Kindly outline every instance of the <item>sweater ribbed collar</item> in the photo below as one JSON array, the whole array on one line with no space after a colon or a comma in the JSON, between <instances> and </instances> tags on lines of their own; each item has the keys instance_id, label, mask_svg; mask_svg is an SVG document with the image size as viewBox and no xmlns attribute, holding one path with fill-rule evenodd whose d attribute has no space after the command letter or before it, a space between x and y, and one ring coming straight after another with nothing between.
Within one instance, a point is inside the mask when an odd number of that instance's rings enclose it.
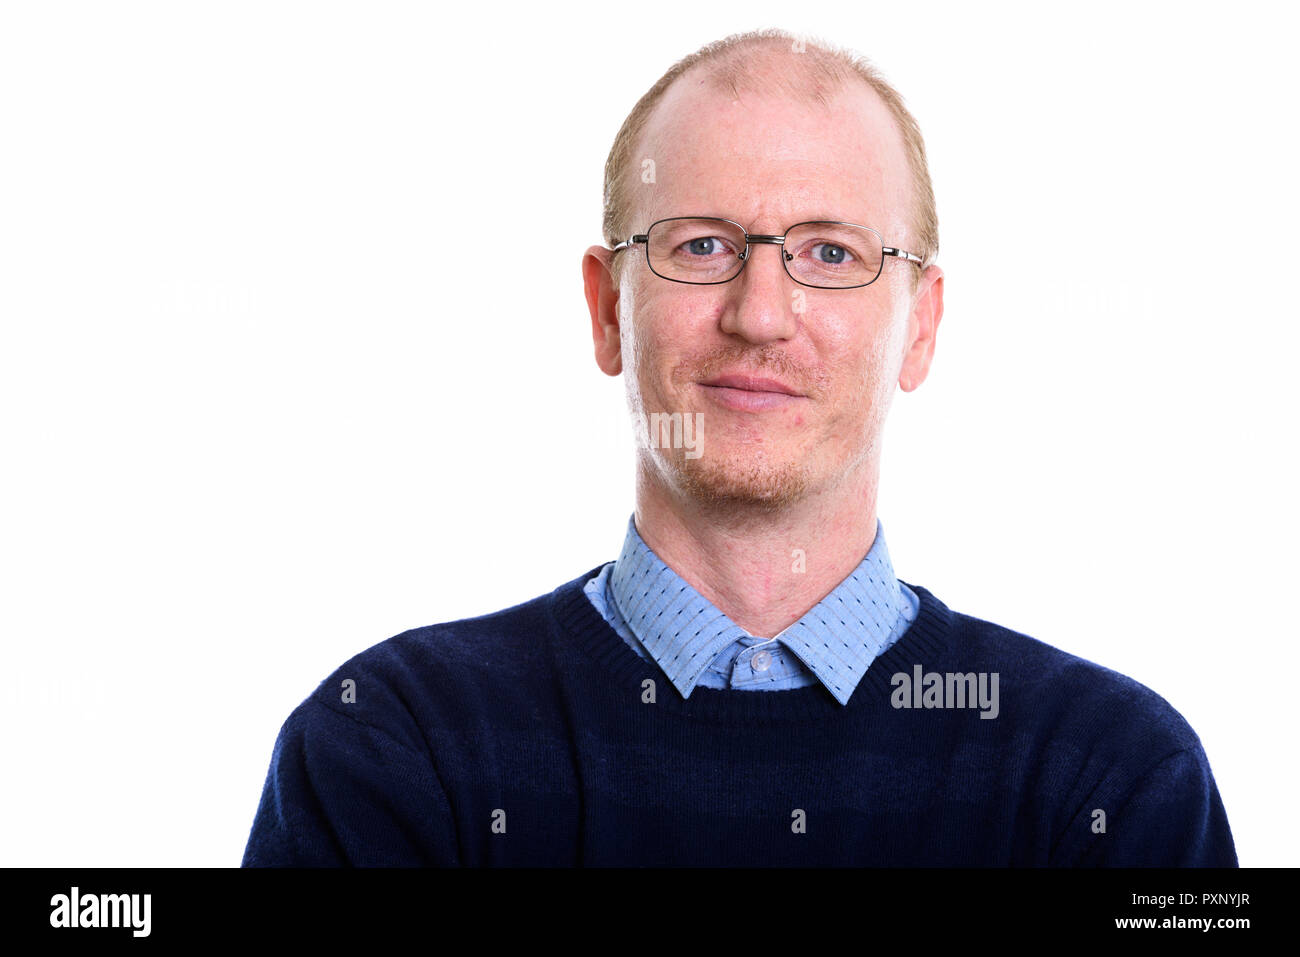
<instances>
[{"instance_id":1,"label":"sweater ribbed collar","mask_svg":"<svg viewBox=\"0 0 1300 957\"><path fill-rule=\"evenodd\" d=\"M873 660L843 708L822 684L790 690L759 692L696 687L688 700L670 685L656 689L656 705L670 712L720 723L766 723L832 719L837 713L858 714L880 706L889 707L892 675L899 673L911 674L914 666L935 660L951 640L955 614L926 588L903 581L921 599L917 617L899 640ZM638 656L594 608L582 587L605 567L606 562L561 585L548 596L559 666L579 671L589 694L638 695L645 681L664 677L655 664Z\"/></svg>"},{"instance_id":2,"label":"sweater ribbed collar","mask_svg":"<svg viewBox=\"0 0 1300 957\"><path fill-rule=\"evenodd\" d=\"M909 610L891 564L882 523L878 518L873 541L865 557L836 587L802 617L768 641L751 636L670 567L642 540L633 516L628 519L623 548L609 575L609 592L618 615L646 651L654 659L684 698L688 698L722 651L738 643L746 647L737 662L743 667L755 656L779 643L798 659L843 705Z\"/></svg>"}]
</instances>

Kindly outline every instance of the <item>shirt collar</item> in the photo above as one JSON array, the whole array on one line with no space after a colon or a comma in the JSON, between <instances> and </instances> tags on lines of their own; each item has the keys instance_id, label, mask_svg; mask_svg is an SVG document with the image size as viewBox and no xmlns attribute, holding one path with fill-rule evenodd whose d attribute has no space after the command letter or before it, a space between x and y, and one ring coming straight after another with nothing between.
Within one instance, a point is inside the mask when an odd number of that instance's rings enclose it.
<instances>
[{"instance_id":1,"label":"shirt collar","mask_svg":"<svg viewBox=\"0 0 1300 957\"><path fill-rule=\"evenodd\" d=\"M628 628L686 699L715 658L731 644L751 637L659 558L641 539L631 516L622 550L611 572L611 594ZM862 561L834 590L796 622L774 637L803 663L841 704L846 703L866 670L885 645L905 603L888 554L882 524L878 518L873 544Z\"/></svg>"}]
</instances>

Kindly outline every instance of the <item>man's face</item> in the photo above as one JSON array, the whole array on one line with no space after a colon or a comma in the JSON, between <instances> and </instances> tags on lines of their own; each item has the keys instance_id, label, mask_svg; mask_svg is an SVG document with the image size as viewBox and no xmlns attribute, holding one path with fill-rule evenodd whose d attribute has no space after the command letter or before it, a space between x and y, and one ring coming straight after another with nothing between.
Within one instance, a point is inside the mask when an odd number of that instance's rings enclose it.
<instances>
[{"instance_id":1,"label":"man's face","mask_svg":"<svg viewBox=\"0 0 1300 957\"><path fill-rule=\"evenodd\" d=\"M868 286L841 291L798 285L784 272L779 245L752 244L748 263L734 280L721 285L689 285L667 281L650 272L640 244L616 255L628 257L617 294L617 357L611 330L597 340L598 361L611 374L623 368L631 411L644 423L651 412L695 414L703 452L695 459L654 435L638 452L669 487L705 505L775 509L827 490L875 465L881 431L896 384L913 389L924 376L933 342L903 370L918 331L912 296L913 264L887 256L880 278ZM907 249L910 182L901 137L885 105L865 85L854 84L832 96L830 108L750 94L736 100L688 77L671 88L646 127L639 157L654 160L655 182L634 184L635 232L662 218L695 215L733 219L753 234L783 234L793 223L837 219L876 228L887 244ZM751 390L763 383L716 382L726 375L776 380L797 395Z\"/></svg>"}]
</instances>

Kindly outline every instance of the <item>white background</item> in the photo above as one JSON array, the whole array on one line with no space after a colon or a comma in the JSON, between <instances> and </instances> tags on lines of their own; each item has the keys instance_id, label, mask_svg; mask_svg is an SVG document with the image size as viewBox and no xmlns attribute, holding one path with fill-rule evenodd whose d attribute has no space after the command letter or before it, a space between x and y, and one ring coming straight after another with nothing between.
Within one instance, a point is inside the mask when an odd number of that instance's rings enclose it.
<instances>
[{"instance_id":1,"label":"white background","mask_svg":"<svg viewBox=\"0 0 1300 957\"><path fill-rule=\"evenodd\" d=\"M332 670L357 651L411 627L491 611L535 596L616 555L632 505L632 456L622 385L595 367L579 268L583 249L600 239L601 169L615 132L638 97L680 56L730 33L770 25L822 37L870 56L902 92L926 135L939 209L947 304L929 381L894 401L879 509L899 578L926 586L953 608L1013 628L1137 678L1167 698L1202 736L1245 865L1296 865L1296 477L1297 241L1295 19L1284 4L600 3L521 9L493 4L227 3L5 4L0 19L0 312L2 658L0 864L98 866L239 864L280 722Z\"/></svg>"}]
</instances>

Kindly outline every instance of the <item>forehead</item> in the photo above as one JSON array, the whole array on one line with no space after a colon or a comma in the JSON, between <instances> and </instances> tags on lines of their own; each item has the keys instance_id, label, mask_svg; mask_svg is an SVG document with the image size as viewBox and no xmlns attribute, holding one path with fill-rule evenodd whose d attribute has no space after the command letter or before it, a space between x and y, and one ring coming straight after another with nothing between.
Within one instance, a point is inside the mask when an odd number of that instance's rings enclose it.
<instances>
[{"instance_id":1,"label":"forehead","mask_svg":"<svg viewBox=\"0 0 1300 957\"><path fill-rule=\"evenodd\" d=\"M849 80L842 89L826 91L825 103L776 91L718 91L700 71L684 74L665 94L645 127L636 164L644 170L644 159L654 160L654 182L644 183L645 176L633 176L639 230L657 219L678 215L719 215L739 221L752 232L777 232L800 220L826 218L854 221L893 233L903 228L910 188L906 156L898 127L883 100L861 80Z\"/></svg>"}]
</instances>

